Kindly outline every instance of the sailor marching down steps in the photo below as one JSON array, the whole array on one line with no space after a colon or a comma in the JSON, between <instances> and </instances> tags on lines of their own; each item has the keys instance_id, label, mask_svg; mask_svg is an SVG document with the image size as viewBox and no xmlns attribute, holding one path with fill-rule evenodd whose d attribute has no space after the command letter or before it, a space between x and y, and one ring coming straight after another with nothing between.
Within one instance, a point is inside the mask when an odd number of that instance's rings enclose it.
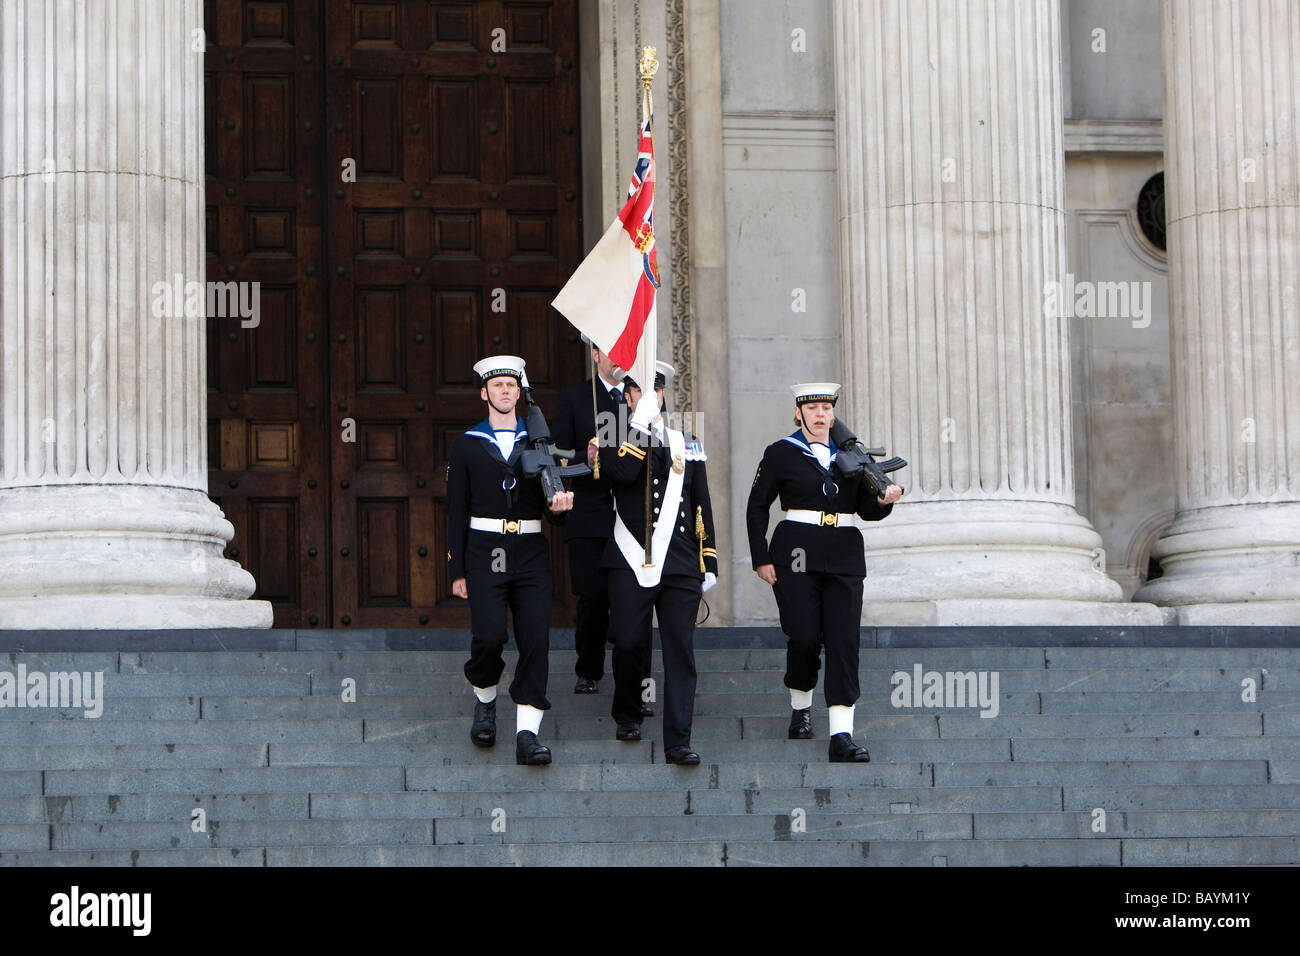
<instances>
[{"instance_id":1,"label":"sailor marching down steps","mask_svg":"<svg viewBox=\"0 0 1300 956\"><path fill-rule=\"evenodd\" d=\"M811 706L824 644L826 657L825 696L829 714L829 758L831 762L869 762L869 751L853 742L854 706L860 695L858 675L860 630L865 564L863 538L856 519L875 521L888 517L903 488L890 483L879 497L861 472L845 475L830 437L840 385L836 383L815 382L793 385L796 431L767 446L755 475L745 514L753 569L773 589L787 643L787 665L784 682L791 695L790 739L812 739ZM778 496L785 515L767 541L770 506Z\"/></svg>"},{"instance_id":2,"label":"sailor marching down steps","mask_svg":"<svg viewBox=\"0 0 1300 956\"><path fill-rule=\"evenodd\" d=\"M572 507L574 493L558 489L546 502L541 482L526 477L522 463L530 435L515 410L527 381L522 357L499 354L485 358L474 366L488 410L488 417L458 439L451 450L447 475L448 561L453 594L469 600L472 632L470 656L463 670L477 698L470 738L477 746L490 747L495 743L497 684L505 666L501 654L507 639L507 608L512 613L519 658L509 693L516 706L516 760L518 764L549 765L551 752L537 741L543 714L551 705L547 697L549 633L552 585L548 540L541 534L543 517L557 524Z\"/></svg>"}]
</instances>

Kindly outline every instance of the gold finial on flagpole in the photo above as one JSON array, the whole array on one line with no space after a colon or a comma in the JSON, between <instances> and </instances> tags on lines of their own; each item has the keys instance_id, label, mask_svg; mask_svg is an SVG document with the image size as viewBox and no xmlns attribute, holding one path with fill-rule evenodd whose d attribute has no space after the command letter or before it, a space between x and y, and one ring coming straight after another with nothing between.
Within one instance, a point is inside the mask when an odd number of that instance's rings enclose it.
<instances>
[{"instance_id":1,"label":"gold finial on flagpole","mask_svg":"<svg viewBox=\"0 0 1300 956\"><path fill-rule=\"evenodd\" d=\"M644 87L648 89L659 67L659 62L656 57L656 47L646 45L642 47L638 66L641 80Z\"/></svg>"}]
</instances>

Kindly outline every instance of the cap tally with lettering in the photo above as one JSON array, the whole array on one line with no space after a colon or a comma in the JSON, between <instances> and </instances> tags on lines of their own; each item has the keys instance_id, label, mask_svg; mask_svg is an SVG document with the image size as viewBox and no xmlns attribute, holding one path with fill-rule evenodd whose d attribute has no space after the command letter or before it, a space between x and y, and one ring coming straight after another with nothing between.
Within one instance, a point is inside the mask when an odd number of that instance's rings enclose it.
<instances>
[{"instance_id":1,"label":"cap tally with lettering","mask_svg":"<svg viewBox=\"0 0 1300 956\"><path fill-rule=\"evenodd\" d=\"M797 405L814 402L828 402L835 406L841 385L838 383L818 382L797 384L791 387Z\"/></svg>"},{"instance_id":2,"label":"cap tally with lettering","mask_svg":"<svg viewBox=\"0 0 1300 956\"><path fill-rule=\"evenodd\" d=\"M509 355L495 355L484 358L473 366L473 370L480 378L481 384L485 386L491 378L502 376L510 376L518 380L523 380L525 360L517 356Z\"/></svg>"}]
</instances>

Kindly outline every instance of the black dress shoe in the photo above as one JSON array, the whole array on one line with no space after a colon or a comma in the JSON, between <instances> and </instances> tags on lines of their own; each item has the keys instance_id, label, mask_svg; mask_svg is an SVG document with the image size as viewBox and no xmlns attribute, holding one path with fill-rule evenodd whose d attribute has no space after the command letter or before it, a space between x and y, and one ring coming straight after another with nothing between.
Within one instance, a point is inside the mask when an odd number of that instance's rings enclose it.
<instances>
[{"instance_id":1,"label":"black dress shoe","mask_svg":"<svg viewBox=\"0 0 1300 956\"><path fill-rule=\"evenodd\" d=\"M616 734L616 739L622 741L639 741L642 739L640 725L634 722L618 723Z\"/></svg>"},{"instance_id":2,"label":"black dress shoe","mask_svg":"<svg viewBox=\"0 0 1300 956\"><path fill-rule=\"evenodd\" d=\"M574 694L594 694L598 693L598 686L595 680L584 678L579 678L576 683L574 690Z\"/></svg>"},{"instance_id":3,"label":"black dress shoe","mask_svg":"<svg viewBox=\"0 0 1300 956\"><path fill-rule=\"evenodd\" d=\"M832 736L829 745L829 762L869 762L870 758L867 749L854 743L849 733L843 732Z\"/></svg>"},{"instance_id":4,"label":"black dress shoe","mask_svg":"<svg viewBox=\"0 0 1300 956\"><path fill-rule=\"evenodd\" d=\"M655 715L653 708L648 705L643 703L640 708L640 716L644 718L651 717Z\"/></svg>"},{"instance_id":5,"label":"black dress shoe","mask_svg":"<svg viewBox=\"0 0 1300 956\"><path fill-rule=\"evenodd\" d=\"M814 735L811 719L811 708L793 710L788 731L788 738L793 740L798 739L813 739Z\"/></svg>"},{"instance_id":6,"label":"black dress shoe","mask_svg":"<svg viewBox=\"0 0 1300 956\"><path fill-rule=\"evenodd\" d=\"M668 763L692 766L700 764L700 756L687 745L676 745L665 750L665 758Z\"/></svg>"},{"instance_id":7,"label":"black dress shoe","mask_svg":"<svg viewBox=\"0 0 1300 956\"><path fill-rule=\"evenodd\" d=\"M516 763L520 765L549 765L553 759L550 750L539 743L535 733L528 731L519 731L516 736Z\"/></svg>"},{"instance_id":8,"label":"black dress shoe","mask_svg":"<svg viewBox=\"0 0 1300 956\"><path fill-rule=\"evenodd\" d=\"M470 739L476 745L482 747L490 747L494 745L496 734L496 713L495 700L489 703L476 702L473 722L470 733Z\"/></svg>"}]
</instances>

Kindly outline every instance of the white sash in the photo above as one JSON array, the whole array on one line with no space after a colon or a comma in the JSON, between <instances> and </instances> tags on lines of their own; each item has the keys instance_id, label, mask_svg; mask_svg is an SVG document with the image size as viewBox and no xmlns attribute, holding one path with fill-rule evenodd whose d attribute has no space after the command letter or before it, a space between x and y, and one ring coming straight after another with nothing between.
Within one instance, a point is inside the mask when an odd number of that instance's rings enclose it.
<instances>
[{"instance_id":1,"label":"white sash","mask_svg":"<svg viewBox=\"0 0 1300 956\"><path fill-rule=\"evenodd\" d=\"M684 480L685 442L681 432L665 428L671 459L683 461L683 471L679 474L673 467L668 469L660 503L659 522L652 535L651 550L653 565L643 568L645 553L644 544L633 535L616 512L614 533L616 541L629 567L636 575L640 586L647 588L659 585L666 555L673 533ZM651 468L650 456L653 452L647 451L647 468Z\"/></svg>"}]
</instances>

